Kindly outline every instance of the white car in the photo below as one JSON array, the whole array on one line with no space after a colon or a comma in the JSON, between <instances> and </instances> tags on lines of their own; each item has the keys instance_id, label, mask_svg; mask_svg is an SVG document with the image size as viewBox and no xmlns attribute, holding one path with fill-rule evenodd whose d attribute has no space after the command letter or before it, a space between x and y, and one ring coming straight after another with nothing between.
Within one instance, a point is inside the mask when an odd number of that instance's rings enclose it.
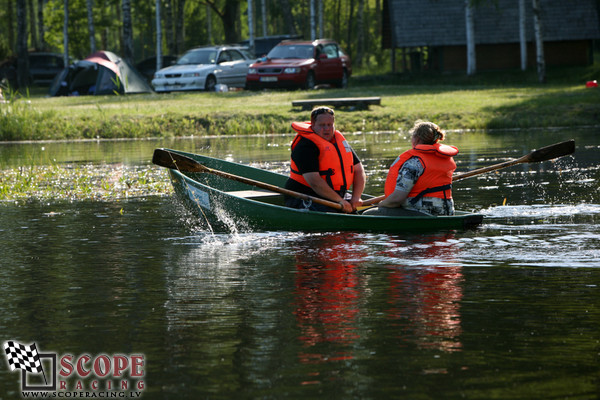
<instances>
[{"instance_id":1,"label":"white car","mask_svg":"<svg viewBox=\"0 0 600 400\"><path fill-rule=\"evenodd\" d=\"M199 90L214 91L216 86L221 84L230 87L244 88L249 65L255 61L244 48L227 46L197 47L188 51L173 65L155 72L152 83L156 92L186 91Z\"/></svg>"}]
</instances>

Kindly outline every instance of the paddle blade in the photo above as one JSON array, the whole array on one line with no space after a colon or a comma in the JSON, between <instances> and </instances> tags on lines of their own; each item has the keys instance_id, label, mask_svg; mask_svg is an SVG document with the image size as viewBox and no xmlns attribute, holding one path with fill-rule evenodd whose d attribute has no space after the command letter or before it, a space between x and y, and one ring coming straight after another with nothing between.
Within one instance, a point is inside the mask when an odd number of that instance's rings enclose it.
<instances>
[{"instance_id":1,"label":"paddle blade","mask_svg":"<svg viewBox=\"0 0 600 400\"><path fill-rule=\"evenodd\" d=\"M545 161L557 158L574 153L575 149L575 141L573 140L563 142L547 146L534 151L530 154L527 161L530 162L538 162Z\"/></svg>"},{"instance_id":2,"label":"paddle blade","mask_svg":"<svg viewBox=\"0 0 600 400\"><path fill-rule=\"evenodd\" d=\"M200 172L204 171L205 167L197 161L183 155L163 149L155 149L152 160L154 164L164 167L174 169L185 172Z\"/></svg>"}]
</instances>

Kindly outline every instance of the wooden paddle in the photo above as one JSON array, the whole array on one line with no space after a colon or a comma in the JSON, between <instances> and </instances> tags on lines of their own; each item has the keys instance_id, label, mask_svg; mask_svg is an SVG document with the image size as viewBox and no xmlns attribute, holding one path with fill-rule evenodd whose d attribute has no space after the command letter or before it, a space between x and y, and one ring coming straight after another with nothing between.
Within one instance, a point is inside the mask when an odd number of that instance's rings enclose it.
<instances>
[{"instance_id":1,"label":"wooden paddle","mask_svg":"<svg viewBox=\"0 0 600 400\"><path fill-rule=\"evenodd\" d=\"M165 149L155 149L153 156L152 162L157 165L164 167L178 170L184 172L200 172L213 174L224 178L233 180L253 186L304 200L309 201L330 207L334 209L343 210L343 206L339 203L311 196L262 182L210 168L191 158Z\"/></svg>"},{"instance_id":2,"label":"wooden paddle","mask_svg":"<svg viewBox=\"0 0 600 400\"><path fill-rule=\"evenodd\" d=\"M575 140L569 140L567 141L558 143L541 148L519 158L490 166L474 170L460 174L454 175L452 179L453 182L459 180L488 172L512 166L517 164L539 162L550 160L571 154L575 151ZM383 195L363 201L363 206L367 206L376 204L384 199L386 195Z\"/></svg>"}]
</instances>

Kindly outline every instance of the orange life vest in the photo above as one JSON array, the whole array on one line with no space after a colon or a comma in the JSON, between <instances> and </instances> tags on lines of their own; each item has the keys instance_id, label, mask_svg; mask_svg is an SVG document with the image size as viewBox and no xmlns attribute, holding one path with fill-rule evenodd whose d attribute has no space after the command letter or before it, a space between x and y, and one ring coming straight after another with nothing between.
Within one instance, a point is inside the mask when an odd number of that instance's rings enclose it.
<instances>
[{"instance_id":1,"label":"orange life vest","mask_svg":"<svg viewBox=\"0 0 600 400\"><path fill-rule=\"evenodd\" d=\"M348 143L340 132L336 130L334 136L334 141L330 142L322 138L312 130L310 122L293 122L292 127L297 133L291 145L292 151L302 137L311 141L319 148L319 173L324 180L337 192L345 192L352 185L354 176L354 160L352 150ZM290 178L306 186L310 186L299 171L293 159L291 159L291 165Z\"/></svg>"},{"instance_id":2,"label":"orange life vest","mask_svg":"<svg viewBox=\"0 0 600 400\"><path fill-rule=\"evenodd\" d=\"M419 178L408 195L408 198L413 198L417 200L425 196L452 199L451 191L452 175L456 167L453 157L458 154L458 149L453 146L444 145L437 143L433 145L425 145L421 144L401 154L395 161L390 168L385 183L385 197L389 196L395 189L399 171L403 164L409 159L414 156L418 157L426 170Z\"/></svg>"}]
</instances>

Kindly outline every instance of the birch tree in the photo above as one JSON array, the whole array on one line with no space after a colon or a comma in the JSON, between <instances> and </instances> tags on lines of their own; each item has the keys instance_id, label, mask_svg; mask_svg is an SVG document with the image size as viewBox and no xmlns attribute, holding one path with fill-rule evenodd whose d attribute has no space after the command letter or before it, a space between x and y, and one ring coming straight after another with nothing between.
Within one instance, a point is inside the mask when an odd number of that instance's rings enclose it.
<instances>
[{"instance_id":1,"label":"birch tree","mask_svg":"<svg viewBox=\"0 0 600 400\"><path fill-rule=\"evenodd\" d=\"M90 42L90 53L94 53L96 52L96 48L95 29L93 19L93 0L86 0L87 12L88 30Z\"/></svg>"},{"instance_id":2,"label":"birch tree","mask_svg":"<svg viewBox=\"0 0 600 400\"><path fill-rule=\"evenodd\" d=\"M64 0L64 6L63 29L63 58L64 66L69 66L69 37L68 33L69 11L68 12L69 0Z\"/></svg>"},{"instance_id":3,"label":"birch tree","mask_svg":"<svg viewBox=\"0 0 600 400\"><path fill-rule=\"evenodd\" d=\"M155 8L156 30L156 67L155 71L161 70L162 66L162 36L161 13L161 0L155 0Z\"/></svg>"},{"instance_id":4,"label":"birch tree","mask_svg":"<svg viewBox=\"0 0 600 400\"><path fill-rule=\"evenodd\" d=\"M525 4L525 0L519 0L519 36L520 48L521 70L526 72L527 64L527 52L526 29L526 19Z\"/></svg>"},{"instance_id":5,"label":"birch tree","mask_svg":"<svg viewBox=\"0 0 600 400\"><path fill-rule=\"evenodd\" d=\"M532 0L533 10L534 27L536 48L536 61L538 77L538 81L543 84L546 80L545 71L545 62L543 38L543 28L541 16L541 11L540 0Z\"/></svg>"},{"instance_id":6,"label":"birch tree","mask_svg":"<svg viewBox=\"0 0 600 400\"><path fill-rule=\"evenodd\" d=\"M473 6L470 0L465 0L465 10L466 32L467 61L467 75L470 76L474 75L476 71L476 61L475 38L474 29Z\"/></svg>"},{"instance_id":7,"label":"birch tree","mask_svg":"<svg viewBox=\"0 0 600 400\"><path fill-rule=\"evenodd\" d=\"M254 40L254 19L253 4L253 0L247 0L247 9L249 38L249 46L252 52L253 52L255 47Z\"/></svg>"},{"instance_id":8,"label":"birch tree","mask_svg":"<svg viewBox=\"0 0 600 400\"><path fill-rule=\"evenodd\" d=\"M267 8L266 1L268 0L261 0L261 8L262 28L262 34L264 38L268 35L267 16Z\"/></svg>"}]
</instances>

